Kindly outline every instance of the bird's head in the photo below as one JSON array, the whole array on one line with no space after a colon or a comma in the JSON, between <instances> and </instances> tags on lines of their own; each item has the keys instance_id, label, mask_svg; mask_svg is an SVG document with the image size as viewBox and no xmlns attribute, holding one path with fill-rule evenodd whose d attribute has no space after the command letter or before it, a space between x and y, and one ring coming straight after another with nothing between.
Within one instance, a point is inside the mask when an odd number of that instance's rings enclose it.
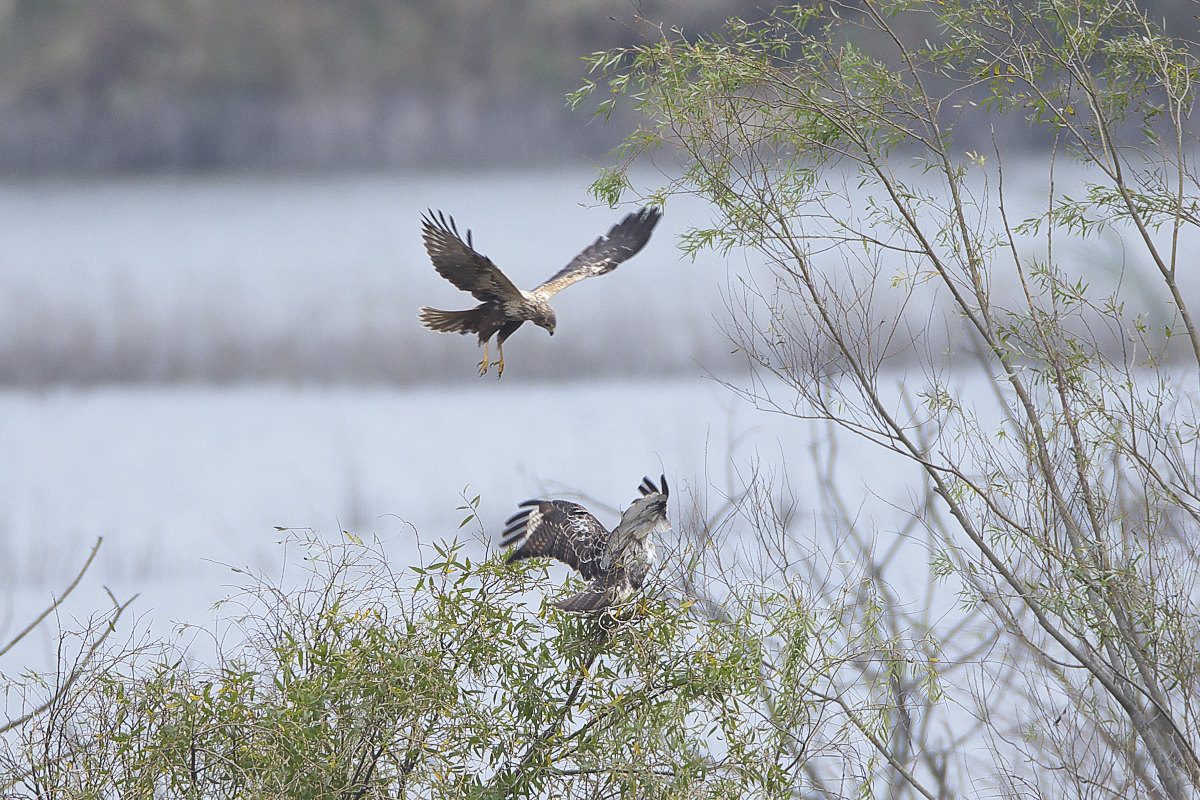
<instances>
[{"instance_id":1,"label":"bird's head","mask_svg":"<svg viewBox=\"0 0 1200 800\"><path fill-rule=\"evenodd\" d=\"M532 320L535 324L547 330L550 335L553 336L556 328L556 315L552 308L546 307L543 309L538 309Z\"/></svg>"}]
</instances>

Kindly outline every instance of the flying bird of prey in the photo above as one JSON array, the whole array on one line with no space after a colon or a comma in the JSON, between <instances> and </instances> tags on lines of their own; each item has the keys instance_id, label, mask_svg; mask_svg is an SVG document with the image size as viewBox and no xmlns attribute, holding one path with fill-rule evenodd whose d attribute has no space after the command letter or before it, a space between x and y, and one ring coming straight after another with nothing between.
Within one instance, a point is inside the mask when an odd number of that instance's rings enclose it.
<instances>
[{"instance_id":1,"label":"flying bird of prey","mask_svg":"<svg viewBox=\"0 0 1200 800\"><path fill-rule=\"evenodd\" d=\"M542 556L553 558L572 567L591 583L587 589L555 604L560 609L570 612L597 612L623 602L642 586L657 555L649 534L669 530L670 524L666 516L669 488L664 474L661 478L661 490L646 476L639 487L641 495L623 514L619 523L611 533L589 512L579 504L563 500L529 500L519 505L524 509L508 519L503 534L502 547L523 540L520 547L509 554L506 563Z\"/></svg>"},{"instance_id":2,"label":"flying bird of prey","mask_svg":"<svg viewBox=\"0 0 1200 800\"><path fill-rule=\"evenodd\" d=\"M477 333L479 343L485 346L484 358L479 365L480 376L484 375L493 362L497 367L497 376L503 375L504 363L502 345L524 322L531 321L554 335L557 317L547 299L569 286L588 277L606 274L640 251L648 241L661 215L658 209L646 207L628 215L576 256L562 269L532 291L519 290L489 258L474 250L470 229L463 240L452 217L430 210L422 219L423 238L427 252L437 272L458 288L473 295L481 304L470 310L445 311L422 306L419 317L425 327L438 332ZM489 362L488 345L492 335L497 335L498 361Z\"/></svg>"}]
</instances>

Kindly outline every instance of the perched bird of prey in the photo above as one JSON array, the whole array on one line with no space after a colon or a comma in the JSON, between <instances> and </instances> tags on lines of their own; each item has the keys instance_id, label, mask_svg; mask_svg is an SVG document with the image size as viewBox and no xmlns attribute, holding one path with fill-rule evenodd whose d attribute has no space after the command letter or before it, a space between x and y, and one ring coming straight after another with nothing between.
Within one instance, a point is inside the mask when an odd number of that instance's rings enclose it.
<instances>
[{"instance_id":1,"label":"perched bird of prey","mask_svg":"<svg viewBox=\"0 0 1200 800\"><path fill-rule=\"evenodd\" d=\"M474 250L470 229L463 240L452 217L430 210L422 219L423 238L427 252L437 272L461 290L468 292L482 303L471 310L445 311L422 306L419 317L425 327L438 332L477 333L479 343L485 346L484 358L479 365L480 376L484 375L492 363L496 364L498 377L503 373L504 363L502 345L524 322L531 321L554 335L557 317L547 299L569 286L588 277L606 274L640 251L648 241L661 215L658 209L646 207L628 215L571 260L565 267L539 286L528 292L518 289L489 258ZM489 364L488 342L496 333L499 360Z\"/></svg>"},{"instance_id":2,"label":"perched bird of prey","mask_svg":"<svg viewBox=\"0 0 1200 800\"><path fill-rule=\"evenodd\" d=\"M563 500L529 500L519 505L524 509L507 520L502 541L504 547L523 539L520 547L508 555L506 563L542 556L551 557L572 567L591 583L586 590L557 603L558 608L571 612L597 612L623 602L642 586L657 553L649 534L669 530L670 524L666 516L669 488L664 474L661 478L661 492L647 476L638 488L642 496L626 509L617 527L610 533L595 517L579 504Z\"/></svg>"}]
</instances>

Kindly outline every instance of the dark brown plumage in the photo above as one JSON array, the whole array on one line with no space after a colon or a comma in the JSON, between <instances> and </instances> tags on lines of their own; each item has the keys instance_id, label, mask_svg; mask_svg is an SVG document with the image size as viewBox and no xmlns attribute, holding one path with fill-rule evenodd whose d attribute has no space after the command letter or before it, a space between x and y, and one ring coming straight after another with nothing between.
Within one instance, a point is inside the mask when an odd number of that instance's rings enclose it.
<instances>
[{"instance_id":1,"label":"dark brown plumage","mask_svg":"<svg viewBox=\"0 0 1200 800\"><path fill-rule=\"evenodd\" d=\"M628 215L571 260L568 265L530 292L522 291L507 278L491 260L474 249L470 229L463 240L452 217L431 210L422 219L423 238L427 252L437 272L454 285L483 302L474 308L462 311L446 311L425 307L420 308L419 318L426 327L439 332L476 333L480 344L485 345L485 356L478 366L482 376L494 362L500 377L504 367L502 345L525 321L532 321L554 335L556 316L547 299L565 288L588 277L605 274L640 251L648 241L661 215L658 209L643 208ZM489 363L488 342L495 335L500 359Z\"/></svg>"},{"instance_id":2,"label":"dark brown plumage","mask_svg":"<svg viewBox=\"0 0 1200 800\"><path fill-rule=\"evenodd\" d=\"M519 505L524 509L508 519L501 543L505 547L520 541L520 547L508 554L507 563L535 557L550 557L569 565L591 583L587 589L555 604L561 610L575 612L594 612L621 603L642 586L656 555L654 543L649 538L651 533L670 529L666 514L669 489L664 475L661 479L661 491L647 476L639 487L641 495L623 514L620 522L611 533L589 512L579 504L563 500L529 500Z\"/></svg>"}]
</instances>

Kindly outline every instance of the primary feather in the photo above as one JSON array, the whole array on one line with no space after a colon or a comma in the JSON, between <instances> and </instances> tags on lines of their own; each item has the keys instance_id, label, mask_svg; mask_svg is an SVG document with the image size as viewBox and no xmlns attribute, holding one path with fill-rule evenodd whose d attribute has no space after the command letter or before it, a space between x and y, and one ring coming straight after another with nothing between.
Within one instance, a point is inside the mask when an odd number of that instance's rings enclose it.
<instances>
[{"instance_id":1,"label":"primary feather","mask_svg":"<svg viewBox=\"0 0 1200 800\"><path fill-rule=\"evenodd\" d=\"M520 542L520 546L507 556L507 563L534 557L550 557L569 565L591 583L588 589L557 603L564 611L581 612L598 611L623 601L641 587L656 557L655 546L649 535L671 529L667 514L669 490L664 474L661 479L661 490L647 476L639 487L640 497L625 510L618 525L610 532L589 512L577 503L561 500L529 500L519 505L523 509L507 520L501 544L507 546Z\"/></svg>"},{"instance_id":2,"label":"primary feather","mask_svg":"<svg viewBox=\"0 0 1200 800\"><path fill-rule=\"evenodd\" d=\"M567 266L531 292L522 291L488 258L474 249L470 230L461 235L453 218L430 209L422 219L422 234L427 252L437 272L458 288L482 302L476 308L460 311L446 311L425 306L420 309L419 318L426 327L439 332L477 333L479 344L486 346L495 335L499 353L498 374L503 372L503 342L528 320L554 334L557 316L547 299L564 288L587 277L605 274L640 251L648 241L661 215L658 209L644 208L627 216L572 259ZM485 374L490 364L486 350L479 374Z\"/></svg>"},{"instance_id":3,"label":"primary feather","mask_svg":"<svg viewBox=\"0 0 1200 800\"><path fill-rule=\"evenodd\" d=\"M501 545L507 546L521 540L521 546L510 553L506 560L509 563L533 557L551 557L568 565L582 574L585 579L595 579L600 573L600 562L609 532L591 513L578 504L562 500L530 500L519 505L526 509L508 518Z\"/></svg>"},{"instance_id":4,"label":"primary feather","mask_svg":"<svg viewBox=\"0 0 1200 800\"><path fill-rule=\"evenodd\" d=\"M520 299L522 293L496 266L489 258L473 249L470 230L464 242L453 219L440 212L429 210L422 220L422 232L426 250L437 272L459 289L471 293L477 300L508 304Z\"/></svg>"},{"instance_id":5,"label":"primary feather","mask_svg":"<svg viewBox=\"0 0 1200 800\"><path fill-rule=\"evenodd\" d=\"M598 238L570 261L568 265L533 290L533 294L547 298L586 278L606 274L636 254L645 246L661 216L659 209L647 207L628 215L610 229L607 234Z\"/></svg>"}]
</instances>

